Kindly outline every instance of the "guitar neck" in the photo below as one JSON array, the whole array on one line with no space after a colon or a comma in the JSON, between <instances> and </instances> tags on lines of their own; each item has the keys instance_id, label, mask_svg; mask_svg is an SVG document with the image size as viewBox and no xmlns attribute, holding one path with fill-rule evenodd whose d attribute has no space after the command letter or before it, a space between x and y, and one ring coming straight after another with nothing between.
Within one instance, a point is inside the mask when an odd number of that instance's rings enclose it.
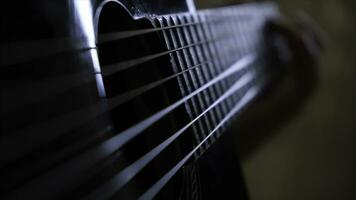
<instances>
[{"instance_id":1,"label":"guitar neck","mask_svg":"<svg viewBox=\"0 0 356 200\"><path fill-rule=\"evenodd\" d=\"M8 28L0 31L7 39L0 44L0 65L5 75L2 82L0 158L1 183L0 194L1 199L16 199L33 198L37 199L72 198L107 199L119 197L139 198L144 199L154 198L184 165L199 158L225 131L232 119L243 111L268 84L273 71L267 67L268 59L263 34L263 28L266 21L279 15L274 4L266 3L250 4L198 11L189 6L166 9L154 8L150 3L129 7L137 1L98 1L74 0L61 3L40 1L14 13L5 12L1 14L7 19ZM12 10L17 6L10 2L4 10ZM179 4L183 1L173 1Z\"/></svg>"},{"instance_id":2,"label":"guitar neck","mask_svg":"<svg viewBox=\"0 0 356 200\"><path fill-rule=\"evenodd\" d=\"M164 39L165 45L169 53L174 73L181 73L186 70L191 70L177 78L182 95L186 97L198 91L202 91L184 103L191 122L197 122L193 129L197 151L195 157L199 157L222 133L223 127L227 126L234 116L253 99L268 83L272 71L267 68L267 55L263 32L265 22L278 16L278 11L273 4L252 4L227 7L223 8L197 11L154 17L150 19L155 29L160 30L160 39Z\"/></svg>"}]
</instances>

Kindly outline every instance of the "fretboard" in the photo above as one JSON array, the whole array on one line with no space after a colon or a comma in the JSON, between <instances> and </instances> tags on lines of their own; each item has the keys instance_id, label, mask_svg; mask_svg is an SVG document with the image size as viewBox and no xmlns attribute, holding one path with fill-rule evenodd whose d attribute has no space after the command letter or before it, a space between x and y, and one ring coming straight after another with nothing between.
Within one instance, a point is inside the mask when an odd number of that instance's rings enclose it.
<instances>
[{"instance_id":1,"label":"fretboard","mask_svg":"<svg viewBox=\"0 0 356 200\"><path fill-rule=\"evenodd\" d=\"M153 20L155 27L163 29L162 34L165 40L167 47L170 52L172 66L175 73L179 73L186 70L190 71L178 77L179 84L182 95L186 96L203 87L202 91L185 102L185 107L192 121L191 125L196 139L196 145L200 147L198 151L202 151L215 141L238 111L251 101L265 83L269 73L263 70L266 63L265 45L263 35L263 26L267 20L275 17L278 13L273 6L259 5L249 5L199 11L195 13L187 13L158 17ZM189 70L192 66L195 70Z\"/></svg>"},{"instance_id":2,"label":"fretboard","mask_svg":"<svg viewBox=\"0 0 356 200\"><path fill-rule=\"evenodd\" d=\"M262 30L267 19L278 16L278 10L271 4L252 4L160 16L155 15L134 19L118 4L104 7L100 16L96 18L89 1L76 1L79 5L72 5L76 12L67 14L70 22L61 24L66 31L56 33L49 38L41 39L42 35L55 30L55 25L45 26L52 18L41 21L34 17L35 26L45 30L33 33L35 39L9 42L0 46L1 67L6 77L2 81L0 160L0 199L22 199L29 198L43 199L64 198L106 199L124 196L130 190L133 198L152 199L187 162L198 159L225 131L234 118L249 105L268 83L270 77L266 64L267 57Z\"/></svg>"}]
</instances>

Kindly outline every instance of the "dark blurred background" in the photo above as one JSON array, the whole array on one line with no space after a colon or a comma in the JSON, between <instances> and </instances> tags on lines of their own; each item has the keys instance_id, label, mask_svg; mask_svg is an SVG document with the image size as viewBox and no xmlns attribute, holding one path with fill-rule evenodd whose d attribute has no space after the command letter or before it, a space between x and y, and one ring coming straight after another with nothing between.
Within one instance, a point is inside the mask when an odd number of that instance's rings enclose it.
<instances>
[{"instance_id":1,"label":"dark blurred background","mask_svg":"<svg viewBox=\"0 0 356 200\"><path fill-rule=\"evenodd\" d=\"M281 125L271 131L266 129L262 126L258 133L245 131L236 134L245 134L238 138L239 147L237 149L242 161L242 165L251 200L340 200L356 200L356 54L356 11L356 2L349 0L278 0L277 2L282 12L288 16L292 16L303 11L312 17L325 33L325 50L319 59L318 74L318 86L312 95L294 115L286 120L280 119ZM197 5L201 8L242 2L231 0L197 0ZM265 109L265 113L258 113L263 121L263 116L279 115L271 110Z\"/></svg>"}]
</instances>

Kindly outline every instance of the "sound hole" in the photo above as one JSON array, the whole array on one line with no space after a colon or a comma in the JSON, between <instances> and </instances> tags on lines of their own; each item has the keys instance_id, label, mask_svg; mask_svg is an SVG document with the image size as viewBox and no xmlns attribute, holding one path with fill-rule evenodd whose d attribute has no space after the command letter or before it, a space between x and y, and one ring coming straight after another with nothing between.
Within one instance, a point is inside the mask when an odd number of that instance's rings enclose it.
<instances>
[{"instance_id":1,"label":"sound hole","mask_svg":"<svg viewBox=\"0 0 356 200\"><path fill-rule=\"evenodd\" d=\"M112 122L118 134L144 120L182 98L176 79L164 83L132 98L129 98L131 92L135 90L173 75L169 54L156 57L140 63L141 58L167 51L164 41L159 32L154 31L149 33L139 34L129 37L122 37L129 32L152 29L153 25L149 20L145 19L134 20L120 4L113 2L109 2L102 8L98 26L98 49L105 90L109 106L113 108L110 113ZM181 106L152 126L140 134L121 148L120 156L113 159L105 171L98 176L98 182L105 182L114 176L151 150L190 121L183 106ZM115 192L114 197L131 199L136 198L151 186L182 158L192 146L192 134L186 134L171 145L151 162L121 189ZM174 197L179 197L181 178L178 174L160 194L161 198ZM128 97L121 105L114 103ZM96 187L100 187L100 183L95 183Z\"/></svg>"}]
</instances>

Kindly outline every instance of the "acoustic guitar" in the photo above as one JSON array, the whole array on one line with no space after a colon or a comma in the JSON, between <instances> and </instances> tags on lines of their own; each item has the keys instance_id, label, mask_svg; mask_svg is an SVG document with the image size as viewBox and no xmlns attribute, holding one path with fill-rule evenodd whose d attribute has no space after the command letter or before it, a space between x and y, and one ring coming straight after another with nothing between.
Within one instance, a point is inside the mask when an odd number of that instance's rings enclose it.
<instances>
[{"instance_id":1,"label":"acoustic guitar","mask_svg":"<svg viewBox=\"0 0 356 200\"><path fill-rule=\"evenodd\" d=\"M197 10L193 1L171 0L18 0L2 2L0 17L1 115L0 162L0 199L33 199L37 200L54 199L187 199L191 200L208 199L246 199L247 195L238 163L234 153L233 133L228 128L235 118L244 115L255 100L267 93L270 86L287 71L280 65L272 65L274 58L280 56L282 61L290 58L290 51L277 40L266 40L266 23L280 17L277 6L270 2L246 3L213 9ZM274 44L281 46L279 54L270 49Z\"/></svg>"}]
</instances>

